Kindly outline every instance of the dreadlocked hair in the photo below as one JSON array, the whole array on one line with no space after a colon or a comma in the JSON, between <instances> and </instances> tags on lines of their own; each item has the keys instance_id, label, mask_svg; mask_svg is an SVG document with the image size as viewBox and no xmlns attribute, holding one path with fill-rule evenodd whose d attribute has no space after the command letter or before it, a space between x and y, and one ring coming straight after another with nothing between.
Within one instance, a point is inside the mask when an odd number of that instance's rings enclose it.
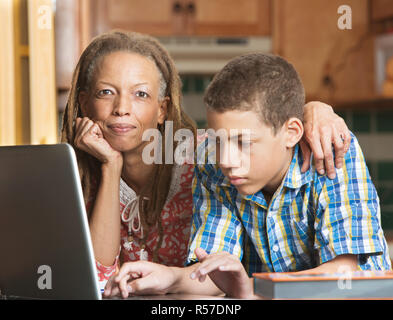
<instances>
[{"instance_id":1,"label":"dreadlocked hair","mask_svg":"<svg viewBox=\"0 0 393 320\"><path fill-rule=\"evenodd\" d=\"M155 62L160 75L160 98L169 97L166 120L173 122L173 129L175 133L177 129L186 128L192 130L196 139L196 128L194 123L185 113L181 106L181 81L171 58L168 53L157 40L149 36L133 32L126 32L117 30L95 37L82 54L73 74L72 85L63 117L63 124L61 134L61 141L66 142L73 146L76 152L78 166L85 202L95 201L97 190L92 190L92 180L98 187L101 177L101 164L97 159L85 152L76 148L74 144L75 132L75 122L77 117L83 117L78 98L80 91L89 92L93 83L95 70L102 58L111 53L121 51L135 53L150 59ZM140 201L139 206L141 222L147 236L149 229L157 224L159 238L153 254L153 261L157 261L157 253L162 244L163 236L163 227L161 221L161 213L166 201L171 182L173 164L154 164L154 169L149 181L142 188L139 195L141 199L149 199ZM159 125L158 128L163 136L165 125ZM165 158L165 145L163 142L162 147L163 160ZM88 207L88 216L90 217L93 206ZM174 142L174 149L178 143Z\"/></svg>"}]
</instances>

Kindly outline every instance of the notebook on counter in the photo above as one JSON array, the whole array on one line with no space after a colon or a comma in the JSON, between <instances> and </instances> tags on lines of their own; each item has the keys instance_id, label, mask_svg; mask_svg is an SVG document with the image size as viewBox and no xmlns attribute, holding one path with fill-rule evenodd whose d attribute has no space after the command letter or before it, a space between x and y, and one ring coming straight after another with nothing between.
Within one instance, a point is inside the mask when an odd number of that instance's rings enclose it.
<instances>
[{"instance_id":1,"label":"notebook on counter","mask_svg":"<svg viewBox=\"0 0 393 320\"><path fill-rule=\"evenodd\" d=\"M254 292L264 298L271 299L334 299L357 298L393 298L393 271L357 271L350 273L311 273L305 274L300 274L295 272L283 273L257 273L253 274L254 282Z\"/></svg>"}]
</instances>

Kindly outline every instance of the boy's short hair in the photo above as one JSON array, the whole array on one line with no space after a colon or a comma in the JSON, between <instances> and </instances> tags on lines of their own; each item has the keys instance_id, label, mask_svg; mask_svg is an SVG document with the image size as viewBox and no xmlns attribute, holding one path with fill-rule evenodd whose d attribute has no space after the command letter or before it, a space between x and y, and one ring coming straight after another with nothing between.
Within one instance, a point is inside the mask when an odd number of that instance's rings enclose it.
<instances>
[{"instance_id":1,"label":"boy's short hair","mask_svg":"<svg viewBox=\"0 0 393 320\"><path fill-rule=\"evenodd\" d=\"M304 88L299 76L293 66L284 59L278 56L274 55L258 53L253 53L237 57L232 60L218 73L217 73L208 87L204 96L204 102L209 110L220 112L239 110L245 111L254 110L260 115L264 123L273 128L275 134L289 118L296 117L303 121L303 108L305 101L305 97Z\"/></svg>"}]
</instances>

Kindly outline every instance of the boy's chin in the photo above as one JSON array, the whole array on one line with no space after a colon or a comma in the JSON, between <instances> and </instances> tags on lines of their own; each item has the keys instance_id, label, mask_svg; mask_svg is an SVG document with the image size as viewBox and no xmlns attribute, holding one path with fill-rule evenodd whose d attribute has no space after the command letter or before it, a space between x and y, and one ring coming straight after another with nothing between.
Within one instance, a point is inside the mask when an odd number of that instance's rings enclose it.
<instances>
[{"instance_id":1,"label":"boy's chin","mask_svg":"<svg viewBox=\"0 0 393 320\"><path fill-rule=\"evenodd\" d=\"M240 194L244 196L246 196L254 194L260 190L261 188L255 186L245 185L238 185L240 186L235 186L235 187Z\"/></svg>"}]
</instances>

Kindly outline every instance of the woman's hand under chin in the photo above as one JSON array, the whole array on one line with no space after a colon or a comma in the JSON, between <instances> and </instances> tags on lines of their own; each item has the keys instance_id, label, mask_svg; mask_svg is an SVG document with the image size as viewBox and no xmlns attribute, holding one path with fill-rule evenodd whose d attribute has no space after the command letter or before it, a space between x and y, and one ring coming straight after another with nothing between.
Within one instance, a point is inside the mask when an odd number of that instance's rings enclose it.
<instances>
[{"instance_id":1,"label":"woman's hand under chin","mask_svg":"<svg viewBox=\"0 0 393 320\"><path fill-rule=\"evenodd\" d=\"M77 118L75 126L76 126L76 132L74 141L74 145L79 149L84 151L96 158L101 162L106 165L114 165L120 169L121 169L123 160L121 152L118 151L113 148L104 137L101 129L98 124L93 121L87 117L82 118Z\"/></svg>"}]
</instances>

